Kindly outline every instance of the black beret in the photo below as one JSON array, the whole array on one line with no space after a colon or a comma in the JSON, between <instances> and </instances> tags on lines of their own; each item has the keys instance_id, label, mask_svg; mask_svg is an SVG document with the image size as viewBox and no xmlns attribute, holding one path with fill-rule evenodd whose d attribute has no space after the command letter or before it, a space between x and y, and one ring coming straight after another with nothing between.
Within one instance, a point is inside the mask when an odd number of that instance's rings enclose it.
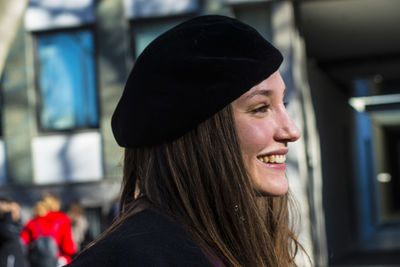
<instances>
[{"instance_id":1,"label":"black beret","mask_svg":"<svg viewBox=\"0 0 400 267\"><path fill-rule=\"evenodd\" d=\"M255 85L267 78L278 69L283 59L281 53L259 34L254 28L235 19L217 15L205 15L188 20L174 27L161 35L149 44L137 59L127 81L121 98L112 117L112 129L117 143L123 147L135 147L155 145L173 140L193 129L200 123L206 120L246 92Z\"/></svg>"}]
</instances>

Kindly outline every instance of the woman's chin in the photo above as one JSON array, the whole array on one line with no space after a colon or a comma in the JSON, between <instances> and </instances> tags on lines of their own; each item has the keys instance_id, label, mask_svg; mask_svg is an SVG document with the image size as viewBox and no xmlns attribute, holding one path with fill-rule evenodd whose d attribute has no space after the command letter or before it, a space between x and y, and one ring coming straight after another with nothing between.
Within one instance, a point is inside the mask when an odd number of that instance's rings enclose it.
<instances>
[{"instance_id":1,"label":"woman's chin","mask_svg":"<svg viewBox=\"0 0 400 267\"><path fill-rule=\"evenodd\" d=\"M285 195L288 191L288 183L286 177L274 177L274 178L264 182L265 183L258 183L255 187L258 192L263 196L280 196Z\"/></svg>"}]
</instances>

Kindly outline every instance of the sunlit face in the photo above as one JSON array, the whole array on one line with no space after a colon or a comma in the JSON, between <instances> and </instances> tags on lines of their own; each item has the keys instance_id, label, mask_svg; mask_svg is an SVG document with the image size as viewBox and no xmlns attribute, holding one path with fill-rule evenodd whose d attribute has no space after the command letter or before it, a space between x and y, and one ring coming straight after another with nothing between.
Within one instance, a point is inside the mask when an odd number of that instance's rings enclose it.
<instances>
[{"instance_id":1,"label":"sunlit face","mask_svg":"<svg viewBox=\"0 0 400 267\"><path fill-rule=\"evenodd\" d=\"M245 165L252 179L255 189L264 195L282 195L286 193L288 189L288 184L285 175L286 166L285 162L288 149L288 143L295 141L300 137L300 132L288 114L283 101L285 90L285 85L279 71L277 71L260 83L252 88L232 103L233 112L241 149Z\"/></svg>"}]
</instances>

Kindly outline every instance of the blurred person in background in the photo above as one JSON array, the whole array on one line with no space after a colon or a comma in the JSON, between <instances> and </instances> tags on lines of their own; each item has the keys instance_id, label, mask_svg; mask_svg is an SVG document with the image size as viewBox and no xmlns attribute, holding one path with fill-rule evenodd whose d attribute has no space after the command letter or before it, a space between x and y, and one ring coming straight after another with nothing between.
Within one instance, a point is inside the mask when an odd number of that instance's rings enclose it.
<instances>
[{"instance_id":1,"label":"blurred person in background","mask_svg":"<svg viewBox=\"0 0 400 267\"><path fill-rule=\"evenodd\" d=\"M78 200L75 200L70 203L67 208L66 212L70 219L71 223L72 232L73 238L77 246L77 250L80 250L85 243L85 239L86 239L88 235L87 236L89 225L87 219L84 213L84 210Z\"/></svg>"},{"instance_id":2,"label":"blurred person in background","mask_svg":"<svg viewBox=\"0 0 400 267\"><path fill-rule=\"evenodd\" d=\"M116 220L118 216L119 206L119 198L117 198L112 201L106 217L106 220L107 228L112 225L112 223Z\"/></svg>"},{"instance_id":3,"label":"blurred person in background","mask_svg":"<svg viewBox=\"0 0 400 267\"><path fill-rule=\"evenodd\" d=\"M60 199L56 194L52 193L46 192L36 204L33 211L33 218L29 220L23 228L21 234L22 241L28 246L28 257L32 267L39 266L49 266L53 264L56 266L61 266L71 261L72 257L76 251L76 245L72 236L70 219L64 212L60 211L61 204ZM47 247L47 252L50 253L55 253L56 263L44 263L44 259L37 259L45 256L49 258L49 262L53 262L52 255L45 254L47 255L40 256L41 254L46 253L41 247ZM44 240L46 237L45 241L51 241L52 243L39 243L39 239ZM52 242L55 248L53 250Z\"/></svg>"},{"instance_id":4,"label":"blurred person in background","mask_svg":"<svg viewBox=\"0 0 400 267\"><path fill-rule=\"evenodd\" d=\"M20 218L20 208L19 204L10 198L6 197L1 197L0 200L0 267L26 267L27 265L25 258L22 244L20 238L21 227Z\"/></svg>"},{"instance_id":5,"label":"blurred person in background","mask_svg":"<svg viewBox=\"0 0 400 267\"><path fill-rule=\"evenodd\" d=\"M285 175L285 162L289 142L295 142L300 136L300 132L288 114L284 105L285 85L278 69L283 59L281 53L259 34L254 28L235 19L223 16L209 15L194 18L175 26L151 42L137 59L126 83L122 96L112 117L112 129L117 143L125 149L122 190L118 217L110 228L92 245L75 258L69 267L182 266L207 266L280 267L296 266L294 258L301 247L289 223L290 196Z\"/></svg>"}]
</instances>

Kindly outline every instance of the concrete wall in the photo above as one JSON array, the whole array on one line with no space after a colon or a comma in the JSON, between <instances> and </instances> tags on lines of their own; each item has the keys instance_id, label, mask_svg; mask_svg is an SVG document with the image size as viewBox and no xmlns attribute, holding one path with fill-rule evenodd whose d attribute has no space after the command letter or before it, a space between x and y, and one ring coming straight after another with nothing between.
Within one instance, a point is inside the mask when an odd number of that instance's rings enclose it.
<instances>
[{"instance_id":1,"label":"concrete wall","mask_svg":"<svg viewBox=\"0 0 400 267\"><path fill-rule=\"evenodd\" d=\"M29 183L32 179L32 171L31 146L30 142L32 119L32 115L30 112L30 105L27 88L28 87L27 72L27 61L25 36L23 26L19 30L11 47L2 76L2 80L1 84L3 101L3 134L6 150L7 179L11 182L20 183Z\"/></svg>"}]
</instances>

